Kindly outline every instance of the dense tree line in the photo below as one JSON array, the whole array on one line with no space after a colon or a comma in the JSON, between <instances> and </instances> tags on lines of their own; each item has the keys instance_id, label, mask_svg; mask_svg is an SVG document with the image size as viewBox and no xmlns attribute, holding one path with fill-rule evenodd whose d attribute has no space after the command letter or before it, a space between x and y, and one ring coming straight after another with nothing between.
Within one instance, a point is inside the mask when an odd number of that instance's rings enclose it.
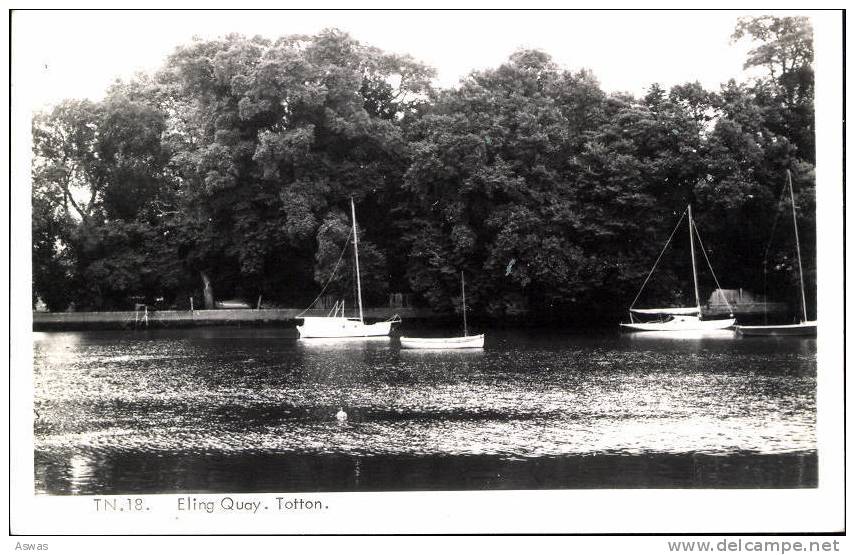
<instances>
[{"instance_id":1,"label":"dense tree line","mask_svg":"<svg viewBox=\"0 0 855 555\"><path fill-rule=\"evenodd\" d=\"M33 119L33 295L53 310L108 310L161 299L164 307L213 306L214 298L240 298L282 306L306 306L329 279L350 237L349 198L357 202L361 273L368 304L382 303L389 292L405 292L432 309L452 310L457 303L460 271L466 271L470 309L484 316L532 315L611 320L629 304L685 206L692 202L704 244L723 287L741 287L789 301L795 292L793 235L777 219L789 201L779 195L788 169L793 173L805 260L815 259L812 31L805 17L740 19L732 39L755 41L745 67L763 69L763 76L741 82L731 80L712 92L692 82L666 90L653 83L644 97L604 93L592 72L562 69L541 51L518 51L498 68L472 72L453 90L432 88L433 70L407 56L385 53L336 30L272 40L234 35L178 47L157 73L114 85L102 102L68 100ZM689 292L687 240L677 241L647 293L651 302L687 302ZM327 292L343 296L351 291L351 257L345 256ZM815 264L809 263L808 291L815 291Z\"/></svg>"}]
</instances>

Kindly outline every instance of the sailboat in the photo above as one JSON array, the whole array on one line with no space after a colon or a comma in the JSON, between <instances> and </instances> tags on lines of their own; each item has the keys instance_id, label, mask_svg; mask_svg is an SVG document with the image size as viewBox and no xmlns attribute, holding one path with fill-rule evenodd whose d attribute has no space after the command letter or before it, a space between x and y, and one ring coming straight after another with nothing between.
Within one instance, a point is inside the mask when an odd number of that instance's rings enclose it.
<instances>
[{"instance_id":1,"label":"sailboat","mask_svg":"<svg viewBox=\"0 0 855 555\"><path fill-rule=\"evenodd\" d=\"M344 303L338 304L332 313L326 316L300 316L304 323L296 327L300 338L352 338L389 336L392 324L401 320L396 316L386 321L368 324L364 320L359 269L358 245L356 215L354 202L351 197L352 228L356 279L357 286L358 318L346 317L344 313Z\"/></svg>"},{"instance_id":2,"label":"sailboat","mask_svg":"<svg viewBox=\"0 0 855 555\"><path fill-rule=\"evenodd\" d=\"M806 301L802 263L793 189L790 171L786 170L791 201L792 213L798 263L802 308L802 319L798 324L776 325L766 325L736 326L737 334L745 336L816 336L817 330L817 320L811 321L807 319Z\"/></svg>"},{"instance_id":3,"label":"sailboat","mask_svg":"<svg viewBox=\"0 0 855 555\"><path fill-rule=\"evenodd\" d=\"M475 335L469 336L468 331L466 312L465 287L465 277L461 271L462 306L464 329L464 336L460 337L432 338L400 337L401 344L402 348L413 349L454 349L477 348L483 348L484 344L484 334Z\"/></svg>"},{"instance_id":4,"label":"sailboat","mask_svg":"<svg viewBox=\"0 0 855 555\"><path fill-rule=\"evenodd\" d=\"M695 255L694 236L698 233L693 221L691 204L687 209L683 216L688 212L688 221L694 290L695 306L691 307L678 307L639 309L633 308L657 265L682 221L682 216L667 242L629 309L630 313L630 322L619 324L622 328L628 331L656 331L660 332L709 331L726 329L731 327L736 323L731 311L731 319L702 320ZM658 316L655 321L636 322L634 315ZM709 261L701 243L701 248L709 266ZM717 280L712 272L717 285ZM698 238L700 243L700 234Z\"/></svg>"}]
</instances>

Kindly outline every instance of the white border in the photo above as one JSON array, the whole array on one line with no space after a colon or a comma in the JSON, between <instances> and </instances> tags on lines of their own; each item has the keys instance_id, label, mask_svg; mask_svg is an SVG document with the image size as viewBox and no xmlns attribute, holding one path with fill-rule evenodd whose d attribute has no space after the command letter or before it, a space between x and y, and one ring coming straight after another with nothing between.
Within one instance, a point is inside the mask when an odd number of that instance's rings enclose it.
<instances>
[{"instance_id":1,"label":"white border","mask_svg":"<svg viewBox=\"0 0 855 555\"><path fill-rule=\"evenodd\" d=\"M842 288L842 214L840 105L842 55L840 13L813 13L817 56L817 217L820 329L818 367L818 398L819 488L807 490L596 490L481 492L311 494L303 497L322 497L333 509L329 516L285 520L276 514L248 519L219 515L178 518L168 508L178 496L143 496L152 507L164 507L153 515L129 518L94 515L89 497L38 497L33 494L31 340L29 253L30 239L29 202L29 114L12 110L12 123L15 134L11 164L12 222L12 275L11 384L11 409L16 427L12 435L12 528L15 533L250 533L510 533L536 532L557 533L671 533L684 531L718 533L782 532L826 532L842 529L843 477L842 459L843 369L842 353L843 307L839 301ZM13 89L13 105L21 105L23 90ZM239 544L216 540L216 550ZM622 538L610 538L609 543L627 545ZM502 548L523 545L503 540ZM666 552L663 543L643 542L659 546L658 552Z\"/></svg>"}]
</instances>

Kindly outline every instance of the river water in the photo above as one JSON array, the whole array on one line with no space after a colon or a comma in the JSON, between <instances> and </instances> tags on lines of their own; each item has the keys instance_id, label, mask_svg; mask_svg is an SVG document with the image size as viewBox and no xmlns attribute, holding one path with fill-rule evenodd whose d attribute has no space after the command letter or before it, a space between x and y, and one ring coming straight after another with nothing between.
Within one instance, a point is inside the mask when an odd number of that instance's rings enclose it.
<instances>
[{"instance_id":1,"label":"river water","mask_svg":"<svg viewBox=\"0 0 855 555\"><path fill-rule=\"evenodd\" d=\"M35 448L35 491L50 494L94 494L214 492L367 491L580 488L745 488L816 487L816 340L797 338L734 338L729 331L706 337L664 337L648 334L488 331L484 350L430 352L401 350L397 338L340 341L298 340L289 328L224 328L34 333ZM340 407L349 415L345 424L334 418Z\"/></svg>"}]
</instances>

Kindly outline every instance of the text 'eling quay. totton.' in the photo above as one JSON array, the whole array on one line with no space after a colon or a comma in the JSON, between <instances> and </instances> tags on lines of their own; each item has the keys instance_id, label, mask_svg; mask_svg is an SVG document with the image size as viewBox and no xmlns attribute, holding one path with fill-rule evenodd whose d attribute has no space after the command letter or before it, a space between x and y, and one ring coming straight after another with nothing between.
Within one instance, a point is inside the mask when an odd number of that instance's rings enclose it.
<instances>
[{"instance_id":1,"label":"text 'eling quay. totton.'","mask_svg":"<svg viewBox=\"0 0 855 555\"><path fill-rule=\"evenodd\" d=\"M273 503L267 503L261 500L239 500L229 496L213 499L184 496L177 499L177 510L181 511L213 513L219 511L256 513L269 510L291 511L296 510L318 510L328 508L320 500L308 500L300 498L287 499L283 497L273 497Z\"/></svg>"}]
</instances>

